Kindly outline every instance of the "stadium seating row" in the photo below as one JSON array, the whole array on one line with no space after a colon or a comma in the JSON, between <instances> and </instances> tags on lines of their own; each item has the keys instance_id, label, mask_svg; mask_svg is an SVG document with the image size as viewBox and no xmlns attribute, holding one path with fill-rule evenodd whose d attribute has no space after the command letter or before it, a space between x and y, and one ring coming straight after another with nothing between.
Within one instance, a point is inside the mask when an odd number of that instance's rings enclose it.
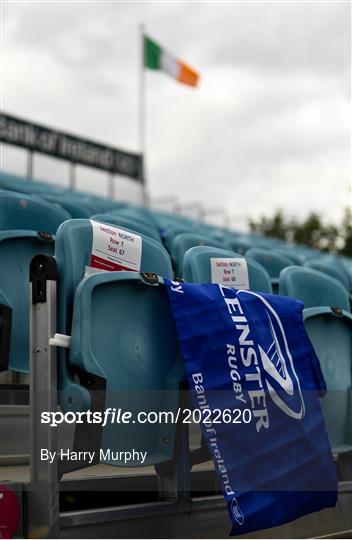
<instances>
[{"instance_id":1,"label":"stadium seating row","mask_svg":"<svg viewBox=\"0 0 352 540\"><path fill-rule=\"evenodd\" d=\"M0 227L0 333L1 368L26 373L29 368L29 310L28 277L32 259L37 272L44 271L50 257L54 257L58 272L57 333L71 336L70 349L59 349L58 370L61 408L66 411L83 411L92 406L97 388L104 393L104 407L120 407L131 410L174 410L178 403L179 389L184 373L169 305L163 285L163 278L173 279L175 275L188 282L211 282L211 260L228 258L245 260L248 271L249 289L262 292L275 292L302 300L305 306L304 317L307 330L319 358L329 391L322 402L327 427L333 451L341 456L352 451L350 402L352 383L352 316L350 310L349 293L352 289L351 261L256 235L244 235L198 223L185 218L116 202L86 194L79 194L38 182L29 182L5 174L0 180ZM93 236L92 224L89 218L140 236L142 247L139 273L130 271L90 273ZM175 448L175 428L173 424L134 427L109 424L102 431L102 448L135 448L142 439L148 454L148 464L158 464L171 459ZM12 315L11 335L9 336L9 309ZM38 279L38 295L44 294Z\"/></svg>"}]
</instances>

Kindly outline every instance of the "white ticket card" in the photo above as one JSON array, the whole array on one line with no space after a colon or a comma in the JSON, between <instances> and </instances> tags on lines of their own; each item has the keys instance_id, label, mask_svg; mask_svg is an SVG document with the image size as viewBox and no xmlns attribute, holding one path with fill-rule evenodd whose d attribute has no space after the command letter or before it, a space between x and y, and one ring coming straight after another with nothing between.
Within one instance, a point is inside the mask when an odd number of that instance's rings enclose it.
<instances>
[{"instance_id":1,"label":"white ticket card","mask_svg":"<svg viewBox=\"0 0 352 540\"><path fill-rule=\"evenodd\" d=\"M90 264L91 268L109 271L129 270L140 271L142 252L142 240L141 236L119 228L92 220L90 220L93 230L93 235L91 259Z\"/></svg>"},{"instance_id":2,"label":"white ticket card","mask_svg":"<svg viewBox=\"0 0 352 540\"><path fill-rule=\"evenodd\" d=\"M244 258L211 258L211 283L219 283L224 286L247 290L249 289L249 280L247 263Z\"/></svg>"}]
</instances>

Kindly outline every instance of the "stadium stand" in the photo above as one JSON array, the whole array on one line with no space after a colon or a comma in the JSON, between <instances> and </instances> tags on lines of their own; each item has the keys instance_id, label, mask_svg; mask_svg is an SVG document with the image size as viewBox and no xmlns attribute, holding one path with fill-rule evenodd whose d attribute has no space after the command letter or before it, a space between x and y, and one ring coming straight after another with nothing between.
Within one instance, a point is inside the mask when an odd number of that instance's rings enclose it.
<instances>
[{"instance_id":1,"label":"stadium stand","mask_svg":"<svg viewBox=\"0 0 352 540\"><path fill-rule=\"evenodd\" d=\"M347 291L339 281L332 277L310 268L291 266L281 271L279 289L280 294L294 297L304 302L305 308L303 314L306 328L320 362L328 391L322 402L322 406L332 451L338 454L350 453L352 449L351 389L352 385L352 316L349 310L349 300Z\"/></svg>"},{"instance_id":2,"label":"stadium stand","mask_svg":"<svg viewBox=\"0 0 352 540\"><path fill-rule=\"evenodd\" d=\"M1 173L0 178L0 258L0 371L12 374L29 372L29 309L28 278L32 261L33 290L39 299L46 293L40 286L40 271L45 276L47 266L54 262L57 273L57 336L66 336L70 345L58 346L58 401L62 411L102 410L111 407L149 411L176 410L180 402L184 380L184 369L162 277L172 279L177 276L190 283L211 283L211 258L240 258L247 263L250 290L269 293L273 291L303 300L305 325L321 364L328 388L322 406L333 452L343 461L351 455L352 321L348 292L352 285L352 259L326 255L304 246L293 245L254 234L237 233L226 229L203 224L185 217L139 207L93 195ZM158 475L158 490L167 504L179 497L190 497L191 486L184 473L210 459L203 440L199 449L188 452L188 431L172 423L136 426L110 423L100 429L76 426L73 443L75 449L109 448L113 451L143 446L148 453L147 465L153 465ZM92 273L90 268L92 249L92 226L90 219L140 235L142 240L141 272L128 271ZM105 459L102 463L124 467L125 462ZM78 467L72 463L59 470L61 475ZM183 459L183 474L175 467ZM218 488L217 481L211 476L214 493ZM126 482L137 479L135 471ZM137 460L127 466L139 467Z\"/></svg>"}]
</instances>

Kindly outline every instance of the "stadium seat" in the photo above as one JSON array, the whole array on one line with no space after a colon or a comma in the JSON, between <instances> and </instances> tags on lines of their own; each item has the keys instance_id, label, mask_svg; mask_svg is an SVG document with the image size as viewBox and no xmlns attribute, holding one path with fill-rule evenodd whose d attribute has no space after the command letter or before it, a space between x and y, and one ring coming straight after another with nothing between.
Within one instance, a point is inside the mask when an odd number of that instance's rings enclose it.
<instances>
[{"instance_id":1,"label":"stadium seat","mask_svg":"<svg viewBox=\"0 0 352 540\"><path fill-rule=\"evenodd\" d=\"M0 192L0 289L6 296L12 309L12 327L9 362L8 368L20 372L28 372L29 338L29 319L28 281L30 260L38 253L54 254L54 235L59 224L70 217L64 210L44 201L39 201L27 196L15 193Z\"/></svg>"},{"instance_id":2,"label":"stadium seat","mask_svg":"<svg viewBox=\"0 0 352 540\"><path fill-rule=\"evenodd\" d=\"M312 258L318 257L320 253L318 250L301 245L294 245L294 250L295 254L299 257L301 264L302 264Z\"/></svg>"},{"instance_id":3,"label":"stadium seat","mask_svg":"<svg viewBox=\"0 0 352 540\"><path fill-rule=\"evenodd\" d=\"M280 283L279 290L280 294L291 296L303 301L305 307L303 314L306 329L319 359L328 390L327 394L322 400L322 407L332 450L335 454L343 454L352 451L352 424L351 407L352 385L352 316L349 310L349 300L347 291L339 281L332 277L310 268L293 266L282 270L280 277Z\"/></svg>"},{"instance_id":4,"label":"stadium seat","mask_svg":"<svg viewBox=\"0 0 352 540\"><path fill-rule=\"evenodd\" d=\"M229 239L228 237L226 241L226 246L227 246L233 251L242 255L246 254L246 253L249 249L253 248L253 243L248 240L244 238L236 237Z\"/></svg>"},{"instance_id":5,"label":"stadium seat","mask_svg":"<svg viewBox=\"0 0 352 540\"><path fill-rule=\"evenodd\" d=\"M118 215L110 212L103 214L97 214L92 216L92 219L99 221L103 221L119 226L123 228L126 227L134 230L140 234L143 234L161 243L161 240L160 236L155 228L141 220L138 220L125 215Z\"/></svg>"},{"instance_id":6,"label":"stadium seat","mask_svg":"<svg viewBox=\"0 0 352 540\"><path fill-rule=\"evenodd\" d=\"M202 235L193 233L180 233L173 239L172 245L171 256L174 264L176 275L181 278L183 273L183 263L184 255L188 249L192 248L192 247L205 245L205 246L222 248L223 247L222 243L214 239L207 236Z\"/></svg>"},{"instance_id":7,"label":"stadium seat","mask_svg":"<svg viewBox=\"0 0 352 540\"><path fill-rule=\"evenodd\" d=\"M109 213L115 213L119 216L124 216L137 221L142 222L152 227L157 227L157 224L151 212L146 208L129 205L124 206L117 209L109 211Z\"/></svg>"},{"instance_id":8,"label":"stadium seat","mask_svg":"<svg viewBox=\"0 0 352 540\"><path fill-rule=\"evenodd\" d=\"M350 284L350 288L352 291L352 259L351 257L343 256L339 256L339 259L341 263L345 269L349 276Z\"/></svg>"},{"instance_id":9,"label":"stadium seat","mask_svg":"<svg viewBox=\"0 0 352 540\"><path fill-rule=\"evenodd\" d=\"M222 229L220 229L214 228L216 229L212 229L204 230L204 234L208 235L218 241L224 244L227 240L229 235L228 236L228 232Z\"/></svg>"},{"instance_id":10,"label":"stadium seat","mask_svg":"<svg viewBox=\"0 0 352 540\"><path fill-rule=\"evenodd\" d=\"M263 266L266 270L270 276L273 289L273 293L278 291L279 276L282 269L292 265L292 263L290 259L281 255L276 254L273 252L265 249L257 248L252 248L246 252L246 258L251 259L257 262Z\"/></svg>"},{"instance_id":11,"label":"stadium seat","mask_svg":"<svg viewBox=\"0 0 352 540\"><path fill-rule=\"evenodd\" d=\"M19 176L13 175L8 173L0 172L0 189L4 189L15 192L18 192L29 195L32 194L39 194L40 192L51 193L62 193L66 191L63 187L47 183L30 178L26 178Z\"/></svg>"},{"instance_id":12,"label":"stadium seat","mask_svg":"<svg viewBox=\"0 0 352 540\"><path fill-rule=\"evenodd\" d=\"M327 274L333 277L338 280L343 284L347 291L349 290L349 278L347 272L345 272L343 267L339 265L336 261L327 257L321 257L317 258L311 259L305 262L304 266L308 267Z\"/></svg>"},{"instance_id":13,"label":"stadium seat","mask_svg":"<svg viewBox=\"0 0 352 540\"><path fill-rule=\"evenodd\" d=\"M214 248L206 246L198 246L190 249L185 253L183 265L183 278L186 282L195 283L211 283L211 258L244 258L239 254L219 248ZM246 259L248 268L249 286L251 290L269 293L273 293L269 275L263 267L254 261Z\"/></svg>"},{"instance_id":14,"label":"stadium seat","mask_svg":"<svg viewBox=\"0 0 352 540\"><path fill-rule=\"evenodd\" d=\"M78 219L66 221L59 229L56 236L55 255L57 263L59 279L58 302L58 332L64 334L70 334L74 292L85 275L86 267L90 265L93 234L90 220ZM144 235L140 235L142 240L141 272L153 272L161 276L172 279L173 273L170 258L164 247L158 242ZM70 410L75 409L80 410L87 401L87 393L72 382L72 376L65 360L65 355L60 351L59 359L60 363L60 386L62 390L61 403L64 409ZM130 229L124 228L128 232L139 233ZM116 304L114 308L118 312Z\"/></svg>"},{"instance_id":15,"label":"stadium seat","mask_svg":"<svg viewBox=\"0 0 352 540\"><path fill-rule=\"evenodd\" d=\"M295 253L293 249L287 248L288 249L278 248L274 248L272 252L280 256L282 256L288 258L291 262L291 264L300 266L302 263L301 258Z\"/></svg>"},{"instance_id":16,"label":"stadium seat","mask_svg":"<svg viewBox=\"0 0 352 540\"><path fill-rule=\"evenodd\" d=\"M63 221L71 218L70 214L63 209L43 200L39 200L38 198L18 193L0 190L0 231L19 230L43 231L51 234L55 234L58 227Z\"/></svg>"},{"instance_id":17,"label":"stadium seat","mask_svg":"<svg viewBox=\"0 0 352 540\"><path fill-rule=\"evenodd\" d=\"M89 218L93 212L91 210L84 201L77 201L67 195L62 195L41 193L37 196L56 205L58 205L64 209L69 213L72 218Z\"/></svg>"},{"instance_id":18,"label":"stadium seat","mask_svg":"<svg viewBox=\"0 0 352 540\"><path fill-rule=\"evenodd\" d=\"M97 213L97 212L106 211L106 208L101 205L102 204L97 204L96 200L89 195L85 193L81 193L72 191L68 191L65 195L71 202L82 205L90 212L90 215Z\"/></svg>"},{"instance_id":19,"label":"stadium seat","mask_svg":"<svg viewBox=\"0 0 352 540\"><path fill-rule=\"evenodd\" d=\"M172 254L173 244L174 240L179 234L184 233L188 233L193 230L191 229L193 228L188 225L182 225L178 224L176 225L172 225L163 230L163 235L162 235L164 242L164 244L169 254Z\"/></svg>"},{"instance_id":20,"label":"stadium seat","mask_svg":"<svg viewBox=\"0 0 352 540\"><path fill-rule=\"evenodd\" d=\"M105 401L103 408L114 408L132 412L135 419L138 412L176 411L179 397L179 387L184 368L180 355L170 305L161 278L150 281L144 279L141 274L134 272L110 272L88 276L80 283L75 294L71 340L70 365L75 369L103 380L105 385ZM173 458L176 426L172 423L141 423L134 424L108 423L102 430L101 447L103 451L130 451L134 448L147 453L146 462L131 461L127 466L157 465ZM117 466L127 465L123 461L103 458L101 462Z\"/></svg>"},{"instance_id":21,"label":"stadium seat","mask_svg":"<svg viewBox=\"0 0 352 540\"><path fill-rule=\"evenodd\" d=\"M170 257L161 243L141 234L142 245L141 272L103 272L85 276L85 271L90 262L93 232L90 220L68 220L59 228L56 239L55 254L58 272L58 333L71 335L71 349L58 349L58 371L61 408L66 411L104 410L110 407L131 411L174 411L178 404L179 386L184 367L179 355L175 330L166 291L155 274L172 279L173 274ZM174 452L175 424L116 424L108 422L102 430L101 448L112 451L137 449L148 452L144 465L154 465L170 460ZM124 466L124 462L103 457L102 461L111 465ZM91 435L87 444L96 442L97 427L93 425ZM82 435L79 427L75 440L78 445ZM142 466L140 462L129 462L129 466ZM125 228L126 232L137 233Z\"/></svg>"}]
</instances>

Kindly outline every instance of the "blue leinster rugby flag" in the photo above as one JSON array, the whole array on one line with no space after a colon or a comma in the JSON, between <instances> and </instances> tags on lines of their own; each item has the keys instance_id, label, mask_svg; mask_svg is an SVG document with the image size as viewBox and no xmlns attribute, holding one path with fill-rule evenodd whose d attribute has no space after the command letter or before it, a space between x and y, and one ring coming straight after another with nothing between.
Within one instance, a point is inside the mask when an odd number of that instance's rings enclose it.
<instances>
[{"instance_id":1,"label":"blue leinster rugby flag","mask_svg":"<svg viewBox=\"0 0 352 540\"><path fill-rule=\"evenodd\" d=\"M320 406L318 394L324 392L325 385L316 356L304 329L302 318L302 303L285 297L227 288L216 284L181 284L165 280L171 304L195 407L205 414L202 429L218 473L233 525L232 534L236 535L279 525L323 508L336 506L337 480ZM226 412L217 423L215 414L208 414L216 408Z\"/></svg>"}]
</instances>

